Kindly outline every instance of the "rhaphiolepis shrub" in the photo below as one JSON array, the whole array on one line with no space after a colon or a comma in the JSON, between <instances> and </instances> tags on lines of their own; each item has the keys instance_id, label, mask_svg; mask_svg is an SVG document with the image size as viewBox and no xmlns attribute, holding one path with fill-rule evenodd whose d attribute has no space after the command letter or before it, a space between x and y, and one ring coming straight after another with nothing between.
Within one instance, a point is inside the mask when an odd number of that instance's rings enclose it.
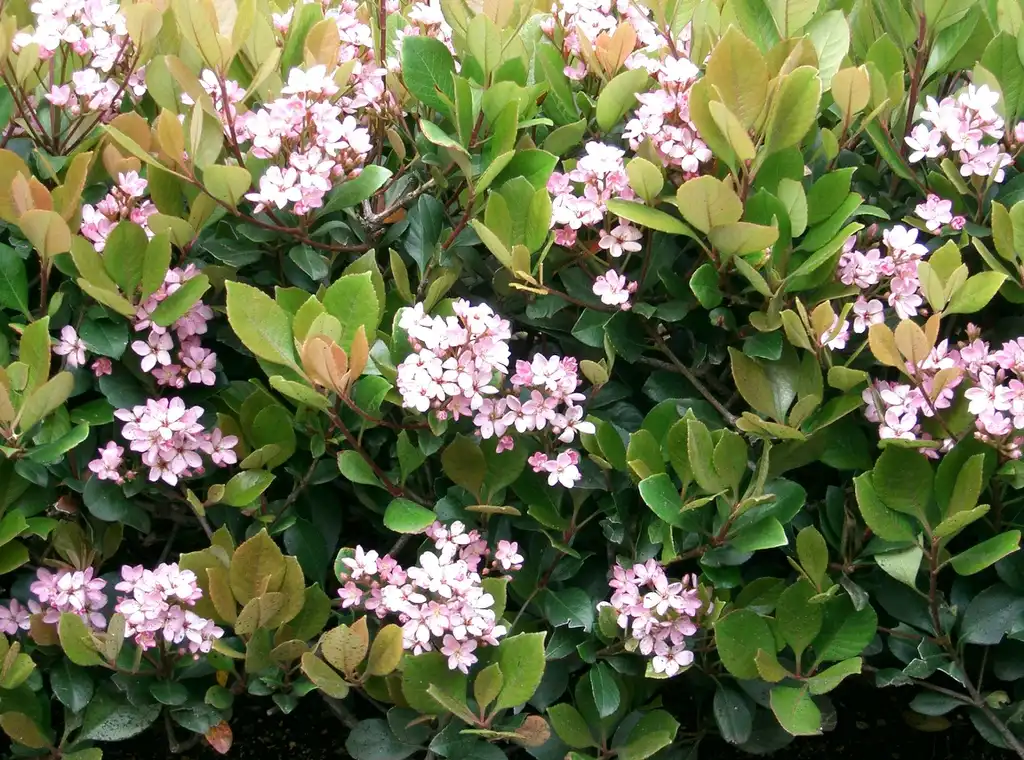
<instances>
[{"instance_id":1,"label":"rhaphiolepis shrub","mask_svg":"<svg viewBox=\"0 0 1024 760\"><path fill-rule=\"evenodd\" d=\"M176 750L201 740L229 752L234 701L247 694L286 714L324 697L345 724L345 747L352 758L689 758L707 733L761 754L845 720L828 696L850 677L904 694L911 725L940 731L964 713L988 742L1024 755L1024 564L1018 551L1024 496L1024 175L1024 14L1019 0L652 0L648 2L354 2L7 0L0 25L0 444L0 724L19 756L99 760L103 744L161 730Z\"/></svg>"}]
</instances>

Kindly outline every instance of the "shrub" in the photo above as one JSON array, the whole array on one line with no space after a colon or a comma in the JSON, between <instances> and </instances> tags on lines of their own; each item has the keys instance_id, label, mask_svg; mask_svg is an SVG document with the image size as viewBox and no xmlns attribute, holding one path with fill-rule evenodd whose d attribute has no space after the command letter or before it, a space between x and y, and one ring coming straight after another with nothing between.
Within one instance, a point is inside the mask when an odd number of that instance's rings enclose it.
<instances>
[{"instance_id":1,"label":"shrub","mask_svg":"<svg viewBox=\"0 0 1024 760\"><path fill-rule=\"evenodd\" d=\"M1024 416L1024 230L1022 10L1017 1L717 0L532 4L515 0L270 4L262 0L3 3L0 165L0 567L8 593L0 610L0 725L23 755L99 760L100 746L161 726L177 750L201 739L227 753L235 698L268 696L283 714L322 694L349 726L344 745L355 760L410 757L681 758L709 731L755 754L842 721L828 695L852 676L903 690L913 724L941 728L963 711L988 742L1020 754L1024 572L1019 550Z\"/></svg>"}]
</instances>

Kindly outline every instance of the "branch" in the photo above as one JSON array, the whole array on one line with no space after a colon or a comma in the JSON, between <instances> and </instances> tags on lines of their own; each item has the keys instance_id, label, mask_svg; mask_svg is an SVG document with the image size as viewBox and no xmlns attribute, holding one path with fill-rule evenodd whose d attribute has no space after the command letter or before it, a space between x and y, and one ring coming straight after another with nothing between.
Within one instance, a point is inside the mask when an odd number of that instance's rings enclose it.
<instances>
[{"instance_id":1,"label":"branch","mask_svg":"<svg viewBox=\"0 0 1024 760\"><path fill-rule=\"evenodd\" d=\"M653 327L647 324L647 330L662 352L670 359L671 363L662 362L644 357L639 360L643 363L676 372L681 375L712 405L731 427L736 427L737 416L732 414L718 399L714 397L704 384L699 380L695 374L678 359L661 336L656 331Z\"/></svg>"}]
</instances>

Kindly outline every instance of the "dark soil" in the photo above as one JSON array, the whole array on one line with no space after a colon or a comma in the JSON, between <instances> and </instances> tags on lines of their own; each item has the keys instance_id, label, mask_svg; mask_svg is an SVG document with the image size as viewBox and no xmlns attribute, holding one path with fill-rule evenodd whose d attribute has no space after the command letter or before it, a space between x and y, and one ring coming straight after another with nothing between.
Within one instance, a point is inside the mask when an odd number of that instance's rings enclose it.
<instances>
[{"instance_id":1,"label":"dark soil","mask_svg":"<svg viewBox=\"0 0 1024 760\"><path fill-rule=\"evenodd\" d=\"M953 716L949 729L938 732L921 731L910 727L902 716L913 693L908 689L881 690L849 682L832 696L840 718L837 727L820 737L799 739L770 757L780 760L1004 760L1013 756L986 743L965 717ZM347 730L321 700L310 694L291 715L267 714L268 701L260 700L238 704L232 723L234 743L228 757L233 760L328 760L347 758L343 745ZM144 736L125 743L104 745L104 760L211 760L222 757L206 746L198 746L175 756L168 751L166 737L154 729ZM691 756L691 760L748 760L752 757L714 737L708 737L701 744L697 757Z\"/></svg>"}]
</instances>

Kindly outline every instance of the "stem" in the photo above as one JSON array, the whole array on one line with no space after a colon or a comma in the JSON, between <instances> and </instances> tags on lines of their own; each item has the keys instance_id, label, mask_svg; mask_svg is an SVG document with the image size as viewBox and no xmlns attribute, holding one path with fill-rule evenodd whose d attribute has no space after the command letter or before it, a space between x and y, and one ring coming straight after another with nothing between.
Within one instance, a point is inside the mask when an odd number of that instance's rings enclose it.
<instances>
[{"instance_id":1,"label":"stem","mask_svg":"<svg viewBox=\"0 0 1024 760\"><path fill-rule=\"evenodd\" d=\"M730 427L735 427L738 418L730 412L718 399L714 397L704 384L697 378L695 374L680 361L671 350L662 336L658 334L654 328L646 325L648 332L661 350L670 359L671 364L667 365L662 362L641 357L640 361L646 364L674 371L681 375L714 407Z\"/></svg>"},{"instance_id":2,"label":"stem","mask_svg":"<svg viewBox=\"0 0 1024 760\"><path fill-rule=\"evenodd\" d=\"M356 451L392 496L406 498L423 506L431 506L427 500L415 493L392 482L380 467L366 451L343 422L338 414L332 411L328 411L329 418L333 426L339 430L351 448Z\"/></svg>"},{"instance_id":3,"label":"stem","mask_svg":"<svg viewBox=\"0 0 1024 760\"><path fill-rule=\"evenodd\" d=\"M903 127L903 140L899 147L901 156L906 156L910 147L907 143L907 137L914 125L914 111L917 107L917 99L921 92L921 80L924 75L924 65L928 58L928 47L926 38L928 33L928 21L923 12L918 16L917 33L917 59L914 63L914 70L910 76L910 90L907 96L907 119Z\"/></svg>"}]
</instances>

